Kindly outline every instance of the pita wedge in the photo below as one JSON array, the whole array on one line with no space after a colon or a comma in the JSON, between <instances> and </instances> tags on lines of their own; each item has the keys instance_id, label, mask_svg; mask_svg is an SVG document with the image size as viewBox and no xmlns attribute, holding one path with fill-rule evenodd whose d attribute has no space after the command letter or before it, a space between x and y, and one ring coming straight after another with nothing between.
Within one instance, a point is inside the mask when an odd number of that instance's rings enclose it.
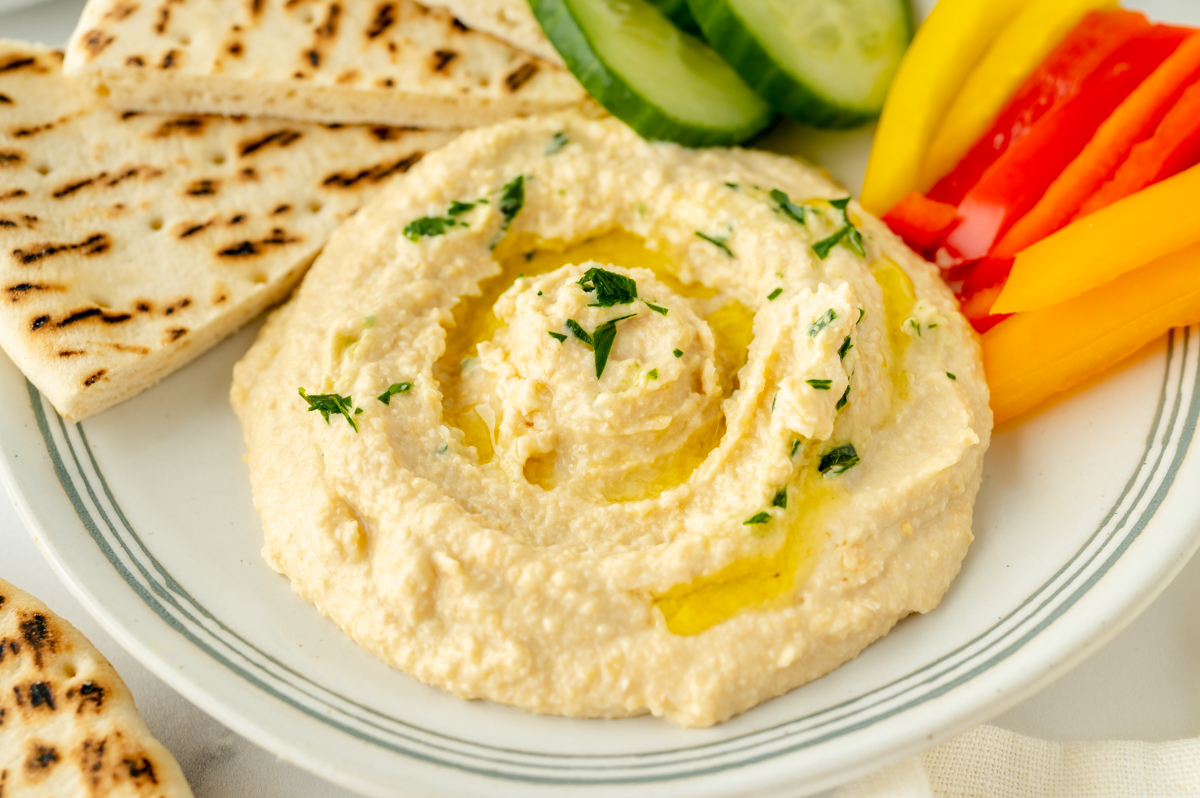
<instances>
[{"instance_id":1,"label":"pita wedge","mask_svg":"<svg viewBox=\"0 0 1200 798\"><path fill-rule=\"evenodd\" d=\"M18 798L189 798L193 795L174 757L152 736L137 711L131 694L111 665L80 632L33 597L0 578L0 796Z\"/></svg>"},{"instance_id":2,"label":"pita wedge","mask_svg":"<svg viewBox=\"0 0 1200 798\"><path fill-rule=\"evenodd\" d=\"M544 34L531 9L527 0L429 0L428 5L445 8L464 24L472 28L491 34L554 64L563 65L563 60Z\"/></svg>"},{"instance_id":3,"label":"pita wedge","mask_svg":"<svg viewBox=\"0 0 1200 798\"><path fill-rule=\"evenodd\" d=\"M66 73L109 97L118 107L147 111L259 114L329 123L371 123L438 128L469 128L582 103L587 94L569 72L488 34L469 29L444 8L431 8L406 0L89 0L67 50Z\"/></svg>"},{"instance_id":4,"label":"pita wedge","mask_svg":"<svg viewBox=\"0 0 1200 798\"><path fill-rule=\"evenodd\" d=\"M266 119L154 115L115 111L62 76L59 52L0 40L0 346L67 419L79 420L128 398L191 360L285 295L295 285L335 227L394 176L452 138L453 132L317 125Z\"/></svg>"}]
</instances>

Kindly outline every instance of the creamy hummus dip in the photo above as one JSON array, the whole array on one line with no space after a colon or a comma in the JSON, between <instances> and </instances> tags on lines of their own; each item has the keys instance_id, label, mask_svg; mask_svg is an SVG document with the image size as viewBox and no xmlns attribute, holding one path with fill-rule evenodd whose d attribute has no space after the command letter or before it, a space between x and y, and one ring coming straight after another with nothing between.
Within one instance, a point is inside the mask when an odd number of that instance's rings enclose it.
<instances>
[{"instance_id":1,"label":"creamy hummus dip","mask_svg":"<svg viewBox=\"0 0 1200 798\"><path fill-rule=\"evenodd\" d=\"M235 373L232 400L244 428L254 497L265 528L264 557L298 592L378 658L452 694L568 716L618 717L652 713L689 727L717 723L837 668L907 615L935 608L964 558L991 420L978 346L937 272L815 170L785 157L744 150L694 150L642 140L619 122L573 115L517 121L471 132L427 158L335 233L294 298L271 317Z\"/></svg>"}]
</instances>

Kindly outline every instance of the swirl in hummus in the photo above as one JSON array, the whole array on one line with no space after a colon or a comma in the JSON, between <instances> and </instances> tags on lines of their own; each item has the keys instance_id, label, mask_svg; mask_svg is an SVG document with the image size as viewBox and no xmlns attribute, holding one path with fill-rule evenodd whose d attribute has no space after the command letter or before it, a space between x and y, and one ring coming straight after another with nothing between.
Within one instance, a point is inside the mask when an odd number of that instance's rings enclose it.
<instances>
[{"instance_id":1,"label":"swirl in hummus","mask_svg":"<svg viewBox=\"0 0 1200 798\"><path fill-rule=\"evenodd\" d=\"M264 557L307 599L377 657L451 693L567 716L614 717L653 713L685 726L714 724L813 679L853 657L907 614L933 609L957 572L971 538L971 512L992 425L977 344L933 266L921 260L814 169L780 156L743 150L694 150L643 141L617 121L568 116L517 121L471 132L429 156L335 234L292 301L272 316L236 372L232 398L244 428L255 501L265 527Z\"/></svg>"}]
</instances>

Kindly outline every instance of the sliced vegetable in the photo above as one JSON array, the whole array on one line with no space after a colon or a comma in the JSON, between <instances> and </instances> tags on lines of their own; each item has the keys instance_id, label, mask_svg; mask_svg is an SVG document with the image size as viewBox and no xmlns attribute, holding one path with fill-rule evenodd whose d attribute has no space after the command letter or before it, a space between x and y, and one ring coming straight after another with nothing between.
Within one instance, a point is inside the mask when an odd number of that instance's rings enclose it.
<instances>
[{"instance_id":1,"label":"sliced vegetable","mask_svg":"<svg viewBox=\"0 0 1200 798\"><path fill-rule=\"evenodd\" d=\"M1200 32L1187 39L1113 111L1112 115L1102 123L1084 149L1053 182L1034 208L1014 224L995 248L993 254L1002 257L1015 254L1059 229L1073 218L1084 202L1126 158L1134 143L1149 137L1187 87L1200 78Z\"/></svg>"},{"instance_id":2,"label":"sliced vegetable","mask_svg":"<svg viewBox=\"0 0 1200 798\"><path fill-rule=\"evenodd\" d=\"M991 310L998 313L1024 312L1056 305L1200 240L1200 214L1187 210L1195 207L1195 198L1200 195L1200 166L1195 166L1076 221L1018 254L1004 290Z\"/></svg>"},{"instance_id":3,"label":"sliced vegetable","mask_svg":"<svg viewBox=\"0 0 1200 798\"><path fill-rule=\"evenodd\" d=\"M1149 30L1150 24L1142 14L1121 10L1089 14L1047 58L1023 84L997 118L953 170L938 181L929 192L930 199L957 205L991 165L1011 146L1025 136L1044 115L1077 92L1083 80L1132 37Z\"/></svg>"},{"instance_id":4,"label":"sliced vegetable","mask_svg":"<svg viewBox=\"0 0 1200 798\"><path fill-rule=\"evenodd\" d=\"M691 146L726 145L744 141L767 126L773 118L771 110L713 50L696 37L679 30L647 0L530 0L531 6L546 35L593 98L647 139L668 140Z\"/></svg>"},{"instance_id":5,"label":"sliced vegetable","mask_svg":"<svg viewBox=\"0 0 1200 798\"><path fill-rule=\"evenodd\" d=\"M1099 374L1172 328L1200 322L1200 244L1196 244L1120 277L1110 283L1055 306L1015 315L982 336L983 357L996 424L1028 411L1050 397Z\"/></svg>"},{"instance_id":6,"label":"sliced vegetable","mask_svg":"<svg viewBox=\"0 0 1200 798\"><path fill-rule=\"evenodd\" d=\"M1200 162L1200 83L1195 83L1187 89L1167 114L1152 137L1135 145L1126 160L1116 171L1114 175L1083 204L1076 218L1095 212L1152 184L1170 177Z\"/></svg>"},{"instance_id":7,"label":"sliced vegetable","mask_svg":"<svg viewBox=\"0 0 1200 798\"><path fill-rule=\"evenodd\" d=\"M864 182L861 203L870 213L883 214L911 191L920 190L919 175L928 147L947 109L956 95L967 73L979 59L998 32L1028 0L941 0L919 28L897 71L886 100L875 136Z\"/></svg>"},{"instance_id":8,"label":"sliced vegetable","mask_svg":"<svg viewBox=\"0 0 1200 798\"><path fill-rule=\"evenodd\" d=\"M994 121L1021 85L1090 11L1116 6L1116 0L1032 0L1004 28L966 79L940 125L923 165L920 183L930 186L950 172Z\"/></svg>"},{"instance_id":9,"label":"sliced vegetable","mask_svg":"<svg viewBox=\"0 0 1200 798\"><path fill-rule=\"evenodd\" d=\"M725 58L758 94L791 118L820 127L848 127L876 117L882 109L890 84L914 30L911 12L905 0L688 0L692 13L712 47Z\"/></svg>"},{"instance_id":10,"label":"sliced vegetable","mask_svg":"<svg viewBox=\"0 0 1200 798\"><path fill-rule=\"evenodd\" d=\"M1127 42L1081 83L1078 92L1057 106L992 164L959 205L958 222L946 239L944 250L950 258L943 258L939 251L939 262L951 259L975 259L987 255L1002 234L1030 210L1064 168L1081 152L1097 129L1123 100L1179 46L1187 34L1185 30L1155 25L1151 30Z\"/></svg>"},{"instance_id":11,"label":"sliced vegetable","mask_svg":"<svg viewBox=\"0 0 1200 798\"><path fill-rule=\"evenodd\" d=\"M691 13L686 0L649 0L655 7L674 24L683 31L694 34L700 34L700 29Z\"/></svg>"},{"instance_id":12,"label":"sliced vegetable","mask_svg":"<svg viewBox=\"0 0 1200 798\"><path fill-rule=\"evenodd\" d=\"M917 192L910 192L887 213L882 218L892 231L903 238L914 250L927 254L932 252L943 240L956 219L958 209L953 205L936 202Z\"/></svg>"}]
</instances>

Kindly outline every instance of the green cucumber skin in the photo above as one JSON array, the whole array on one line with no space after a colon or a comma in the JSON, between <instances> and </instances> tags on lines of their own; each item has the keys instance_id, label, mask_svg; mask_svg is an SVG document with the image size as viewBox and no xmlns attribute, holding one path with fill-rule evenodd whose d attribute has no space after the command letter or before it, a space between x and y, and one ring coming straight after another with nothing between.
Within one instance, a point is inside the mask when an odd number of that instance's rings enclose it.
<instances>
[{"instance_id":1,"label":"green cucumber skin","mask_svg":"<svg viewBox=\"0 0 1200 798\"><path fill-rule=\"evenodd\" d=\"M853 127L876 118L883 108L855 108L834 102L818 93L775 64L774 60L760 43L757 37L725 0L687 0L693 16L701 27L706 40L741 76L753 90L788 117L800 122L821 128L843 129ZM910 1L902 0L906 13L908 40L912 38L915 28Z\"/></svg>"},{"instance_id":2,"label":"green cucumber skin","mask_svg":"<svg viewBox=\"0 0 1200 798\"><path fill-rule=\"evenodd\" d=\"M701 29L691 13L686 0L650 0L670 21L683 31L696 35L701 35Z\"/></svg>"},{"instance_id":3,"label":"green cucumber skin","mask_svg":"<svg viewBox=\"0 0 1200 798\"><path fill-rule=\"evenodd\" d=\"M647 140L669 141L691 147L730 146L746 141L758 134L774 121L774 115L769 111L740 130L725 130L682 123L664 113L654 104L636 92L618 75L608 69L597 55L591 43L563 0L529 0L533 12L546 35L590 96Z\"/></svg>"}]
</instances>

